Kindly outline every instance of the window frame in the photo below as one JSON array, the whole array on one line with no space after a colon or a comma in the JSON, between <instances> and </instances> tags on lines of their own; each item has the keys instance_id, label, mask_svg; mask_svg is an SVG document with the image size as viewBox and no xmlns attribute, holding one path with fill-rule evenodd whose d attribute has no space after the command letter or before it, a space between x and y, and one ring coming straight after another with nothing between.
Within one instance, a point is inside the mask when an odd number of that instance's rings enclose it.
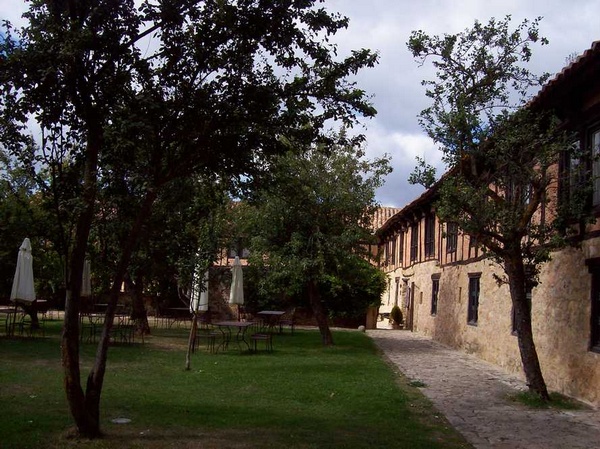
<instances>
[{"instance_id":1,"label":"window frame","mask_svg":"<svg viewBox=\"0 0 600 449\"><path fill-rule=\"evenodd\" d=\"M516 314L514 306L512 306L511 309L511 335L518 336L518 332L516 318ZM529 308L531 311L532 299L532 287L527 287L526 294L526 298L529 304Z\"/></svg>"},{"instance_id":2,"label":"window frame","mask_svg":"<svg viewBox=\"0 0 600 449\"><path fill-rule=\"evenodd\" d=\"M590 324L589 345L589 349L591 352L600 353L600 258L594 258L596 259L587 260L586 264L591 275L590 284Z\"/></svg>"},{"instance_id":3,"label":"window frame","mask_svg":"<svg viewBox=\"0 0 600 449\"><path fill-rule=\"evenodd\" d=\"M446 222L446 253L451 254L457 252L458 246L458 223L454 222Z\"/></svg>"},{"instance_id":4,"label":"window frame","mask_svg":"<svg viewBox=\"0 0 600 449\"><path fill-rule=\"evenodd\" d=\"M239 237L234 239L231 243L227 251L227 258L233 259L237 256L241 260L245 260L249 258L250 253L249 249L244 246L244 238Z\"/></svg>"},{"instance_id":5,"label":"window frame","mask_svg":"<svg viewBox=\"0 0 600 449\"><path fill-rule=\"evenodd\" d=\"M413 262L417 262L419 258L419 224L418 222L411 225L411 229L410 252L410 259L411 263Z\"/></svg>"},{"instance_id":6,"label":"window frame","mask_svg":"<svg viewBox=\"0 0 600 449\"><path fill-rule=\"evenodd\" d=\"M398 235L399 242L398 243L398 265L403 268L404 260L404 237L405 231L401 230Z\"/></svg>"},{"instance_id":7,"label":"window frame","mask_svg":"<svg viewBox=\"0 0 600 449\"><path fill-rule=\"evenodd\" d=\"M473 326L478 326L478 316L480 300L481 282L481 272L477 273L468 273L469 282L468 287L467 316L467 324ZM473 288L476 286L476 289Z\"/></svg>"},{"instance_id":8,"label":"window frame","mask_svg":"<svg viewBox=\"0 0 600 449\"><path fill-rule=\"evenodd\" d=\"M425 240L424 244L425 246L424 250L426 258L435 257L435 214L429 212L425 217Z\"/></svg>"},{"instance_id":9,"label":"window frame","mask_svg":"<svg viewBox=\"0 0 600 449\"><path fill-rule=\"evenodd\" d=\"M431 276L432 282L431 307L430 313L433 317L437 315L439 299L439 290L440 280L441 274L434 274Z\"/></svg>"},{"instance_id":10,"label":"window frame","mask_svg":"<svg viewBox=\"0 0 600 449\"><path fill-rule=\"evenodd\" d=\"M589 148L589 152L591 163L590 172L593 179L592 206L595 208L600 208L600 133L600 123L596 123L592 126L590 126L586 134L586 141Z\"/></svg>"}]
</instances>

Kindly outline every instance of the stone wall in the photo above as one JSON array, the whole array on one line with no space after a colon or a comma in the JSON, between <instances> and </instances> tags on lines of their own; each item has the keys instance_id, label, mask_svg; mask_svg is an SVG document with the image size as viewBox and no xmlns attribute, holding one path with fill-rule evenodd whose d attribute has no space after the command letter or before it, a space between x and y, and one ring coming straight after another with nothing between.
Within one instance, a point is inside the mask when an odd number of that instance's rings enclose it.
<instances>
[{"instance_id":1,"label":"stone wall","mask_svg":"<svg viewBox=\"0 0 600 449\"><path fill-rule=\"evenodd\" d=\"M401 275L408 286L414 285L414 330L430 336L437 341L472 354L502 367L511 372L523 377L517 338L512 331L511 311L512 307L507 285L498 285L493 274L502 275L501 269L487 259L474 262L440 266L434 262L420 263L405 271L395 270L394 275ZM591 254L600 254L600 238L585 242L581 250L569 248L554 254L551 262L545 265L540 277L541 284L532 291L532 311L534 336L543 373L550 390L557 391L600 407L600 354L588 350L590 334L591 278L585 264L585 257ZM473 326L467 323L469 273L481 273L478 324ZM431 316L431 290L433 274L440 274L440 284L437 314Z\"/></svg>"}]
</instances>

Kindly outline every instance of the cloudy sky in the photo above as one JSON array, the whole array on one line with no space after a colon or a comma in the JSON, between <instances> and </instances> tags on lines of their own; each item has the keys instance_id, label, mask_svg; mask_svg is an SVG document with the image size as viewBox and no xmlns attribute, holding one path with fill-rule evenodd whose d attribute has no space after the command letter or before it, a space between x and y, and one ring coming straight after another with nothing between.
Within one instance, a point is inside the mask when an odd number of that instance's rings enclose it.
<instances>
[{"instance_id":1,"label":"cloudy sky","mask_svg":"<svg viewBox=\"0 0 600 449\"><path fill-rule=\"evenodd\" d=\"M492 16L499 19L511 14L514 27L524 19L533 19L541 15L540 34L550 40L549 46L535 47L531 67L537 73L556 73L562 69L568 56L574 53L580 54L591 46L592 42L600 39L600 2L594 0L445 0L326 0L327 9L339 11L350 18L350 28L337 36L340 50L367 48L379 51L380 65L363 73L358 78L359 86L374 95L373 101L378 113L377 117L365 123L368 146L368 153L371 157L386 153L391 155L394 170L378 193L378 201L385 206L402 207L423 193L423 187L408 185L407 179L415 164L415 156L422 156L430 163L440 166L440 153L419 127L416 115L429 104L420 81L426 78L431 80L432 70L428 67L419 67L405 47L411 31L420 29L428 33L437 35L457 33L471 26L476 19L485 24Z\"/></svg>"},{"instance_id":2,"label":"cloudy sky","mask_svg":"<svg viewBox=\"0 0 600 449\"><path fill-rule=\"evenodd\" d=\"M430 163L439 166L440 153L421 130L417 120L418 113L429 105L420 81L432 77L430 67L419 67L407 50L406 43L411 31L420 29L430 34L457 33L472 25L476 19L485 24L492 16L499 19L511 14L515 26L523 20L543 16L539 32L550 40L549 46L535 48L531 68L538 73L546 72L555 73L561 70L570 55L581 53L590 47L593 41L600 40L600 2L596 0L357 0L326 0L324 5L327 9L340 12L350 18L350 27L335 37L342 55L353 49L368 48L380 52L380 62L377 67L363 71L357 78L358 85L373 95L373 102L378 111L377 117L364 123L365 129L359 130L367 135L367 150L370 158L388 153L392 158L394 172L387 178L385 186L378 191L378 201L385 206L402 207L422 193L422 187L408 185L407 179L415 164L415 156L422 156ZM23 0L0 0L0 19L17 20L25 7Z\"/></svg>"}]
</instances>

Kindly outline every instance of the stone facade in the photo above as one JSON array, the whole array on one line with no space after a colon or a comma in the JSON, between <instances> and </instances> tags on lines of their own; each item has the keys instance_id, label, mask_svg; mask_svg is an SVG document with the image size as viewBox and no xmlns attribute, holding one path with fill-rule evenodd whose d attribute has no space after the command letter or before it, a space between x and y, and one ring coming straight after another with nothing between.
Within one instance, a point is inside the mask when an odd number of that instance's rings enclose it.
<instances>
[{"instance_id":1,"label":"stone facade","mask_svg":"<svg viewBox=\"0 0 600 449\"><path fill-rule=\"evenodd\" d=\"M388 270L389 288L384 294L380 311L389 311L396 302L402 308L407 329L427 335L449 346L457 348L500 366L514 374L523 375L517 338L512 327L512 307L507 284L499 285L494 276L503 276L502 269L488 259L481 258L465 263L442 264L433 260ZM569 248L553 254L552 260L543 267L539 284L532 292L532 316L534 336L543 373L550 390L556 391L600 407L600 354L589 350L591 303L590 299L591 277L585 263L587 254L600 254L600 237L585 242L581 249ZM468 324L468 305L469 275L480 274L480 288L477 324ZM436 314L432 315L432 278L440 279Z\"/></svg>"},{"instance_id":2,"label":"stone facade","mask_svg":"<svg viewBox=\"0 0 600 449\"><path fill-rule=\"evenodd\" d=\"M381 311L387 312L395 303L402 307L407 329L425 334L442 343L475 355L523 377L517 337L513 330L512 307L508 286L497 281L504 276L503 270L484 255L468 237L440 222L434 213L435 191L431 189L387 220L376 232L380 239L381 267L388 275L388 290L383 294ZM597 334L600 322L600 312L592 308L600 305L600 219L596 223L580 230L580 244L552 254L552 260L543 266L539 285L531 291L533 333L543 374L549 389L578 399L598 407L600 403L600 347ZM564 70L540 92L534 103L566 111L564 118L580 135L583 148L593 148L600 136L600 43L596 42L586 53ZM553 217L552 208L556 205L561 186L554 183L546 193L551 197L544 213L547 220ZM595 217L600 217L600 182L596 182L593 202ZM593 162L592 172L600 176L600 163ZM556 167L557 179L564 168ZM436 291L437 286L437 306L433 304Z\"/></svg>"}]
</instances>

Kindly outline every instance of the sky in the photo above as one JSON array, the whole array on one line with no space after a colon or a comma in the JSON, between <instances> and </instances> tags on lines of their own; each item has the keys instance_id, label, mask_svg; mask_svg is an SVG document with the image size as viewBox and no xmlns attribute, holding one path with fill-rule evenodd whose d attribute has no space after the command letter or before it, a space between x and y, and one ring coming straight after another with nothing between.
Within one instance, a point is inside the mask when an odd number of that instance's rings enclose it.
<instances>
[{"instance_id":1,"label":"sky","mask_svg":"<svg viewBox=\"0 0 600 449\"><path fill-rule=\"evenodd\" d=\"M356 78L360 87L373 95L373 103L378 112L376 117L365 122L365 129L359 130L367 136L367 154L370 158L390 154L393 171L386 179L386 184L377 191L377 199L383 206L402 207L418 197L424 191L424 187L411 185L406 181L416 165L415 157L419 156L438 168L438 176L442 174L441 152L421 129L416 116L430 104L421 83L422 79L433 79L433 71L430 66L419 66L408 50L406 44L412 30L422 30L431 35L455 34L471 27L476 20L486 24L493 17L500 19L511 14L513 28L526 19L543 18L540 24L540 35L549 38L549 46L534 46L534 54L529 67L536 73L559 73L567 63L567 58L574 53L581 54L600 38L600 1L594 0L446 0L326 0L327 9L338 11L350 19L349 28L336 36L341 55L353 49L366 48L378 51L380 56L379 64L374 69L367 69Z\"/></svg>"},{"instance_id":2,"label":"sky","mask_svg":"<svg viewBox=\"0 0 600 449\"><path fill-rule=\"evenodd\" d=\"M379 114L373 119L366 120L355 130L367 136L367 157L373 158L388 154L394 171L386 179L385 185L377 191L377 200L382 206L402 207L418 197L423 191L423 187L409 185L407 180L415 165L417 155L438 168L438 175L442 175L441 153L421 129L416 116L429 105L421 80L432 79L433 73L430 66L421 66L413 59L406 46L411 30L421 30L431 35L455 34L471 27L476 20L486 24L491 17L499 19L511 14L514 28L524 19L543 18L540 24L540 34L550 40L549 46L534 46L534 55L529 66L535 73L558 73L566 65L568 56L583 53L595 41L600 39L600 0L442 0L327 0L320 5L331 11L337 11L351 19L348 29L340 31L334 38L341 56L346 55L353 49L368 48L379 53L379 64L373 68L363 70L356 78L357 86L372 96L372 101ZM0 18L17 21L25 7L23 0L0 0Z\"/></svg>"}]
</instances>

